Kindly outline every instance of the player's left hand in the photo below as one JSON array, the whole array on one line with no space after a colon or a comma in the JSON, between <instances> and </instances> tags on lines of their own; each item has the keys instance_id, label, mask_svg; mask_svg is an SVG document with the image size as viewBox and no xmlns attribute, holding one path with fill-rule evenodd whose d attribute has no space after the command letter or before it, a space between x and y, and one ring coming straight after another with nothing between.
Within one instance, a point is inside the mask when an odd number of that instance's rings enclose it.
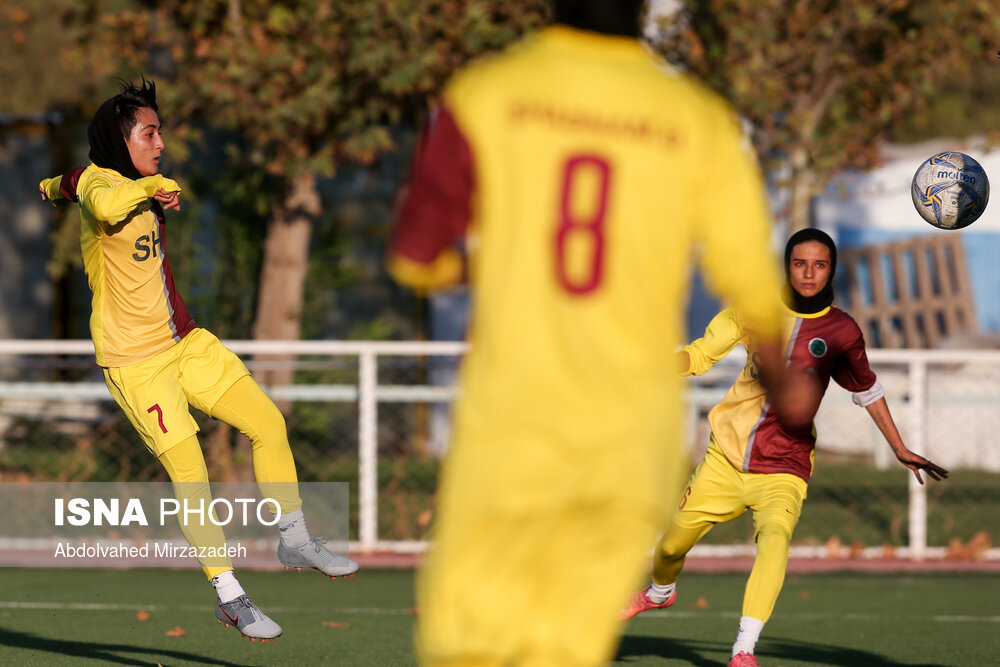
<instances>
[{"instance_id":1,"label":"player's left hand","mask_svg":"<svg viewBox=\"0 0 1000 667\"><path fill-rule=\"evenodd\" d=\"M930 477L937 481L948 478L948 471L922 456L918 455L911 451L907 450L904 452L897 452L897 457L900 462L907 467L912 470L917 479L920 484L924 483L920 473L921 469Z\"/></svg>"},{"instance_id":2,"label":"player's left hand","mask_svg":"<svg viewBox=\"0 0 1000 667\"><path fill-rule=\"evenodd\" d=\"M173 209L179 211L181 210L179 199L179 192L169 192L160 188L155 194L153 198L160 202L164 209Z\"/></svg>"}]
</instances>

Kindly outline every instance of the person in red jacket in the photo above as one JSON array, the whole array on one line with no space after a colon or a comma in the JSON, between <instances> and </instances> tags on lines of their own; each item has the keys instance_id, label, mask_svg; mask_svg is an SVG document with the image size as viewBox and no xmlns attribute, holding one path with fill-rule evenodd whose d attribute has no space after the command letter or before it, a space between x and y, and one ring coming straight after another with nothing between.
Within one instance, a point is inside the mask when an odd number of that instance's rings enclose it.
<instances>
[{"instance_id":1,"label":"person in red jacket","mask_svg":"<svg viewBox=\"0 0 1000 667\"><path fill-rule=\"evenodd\" d=\"M458 72L446 86L415 156L413 173L393 229L388 268L399 281L418 290L438 289L468 278L472 295L470 350L462 364L452 438L439 485L431 550L418 576L418 655L427 665L593 665L609 660L621 630L617 614L643 576L648 549L662 531L688 468L679 433L680 382L674 360L693 260L703 248L703 268L716 292L740 306L780 370L778 272L770 247L771 220L759 167L731 107L700 83L656 60L638 38L640 2L633 0L561 0L554 2L555 24Z\"/></svg>"}]
</instances>

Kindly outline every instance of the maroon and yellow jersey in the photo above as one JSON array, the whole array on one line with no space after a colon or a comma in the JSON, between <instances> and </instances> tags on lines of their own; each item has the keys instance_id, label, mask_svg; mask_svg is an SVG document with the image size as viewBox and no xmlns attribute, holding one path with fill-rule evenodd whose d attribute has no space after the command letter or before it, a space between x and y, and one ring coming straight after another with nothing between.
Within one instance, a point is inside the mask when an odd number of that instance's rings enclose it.
<instances>
[{"instance_id":1,"label":"maroon and yellow jersey","mask_svg":"<svg viewBox=\"0 0 1000 667\"><path fill-rule=\"evenodd\" d=\"M709 324L703 337L684 347L690 358L688 374L701 375L739 344L747 346L747 363L723 400L709 412L713 440L733 466L746 473L790 473L808 481L812 472L816 435L814 427L791 431L779 421L758 376L754 347L736 310L728 308L719 313ZM790 372L804 372L814 377L824 393L831 379L852 393L855 404L866 406L881 398L884 392L868 362L862 332L854 320L845 312L835 307L829 307L815 314L804 315L788 311L784 331L786 337L785 358Z\"/></svg>"},{"instance_id":2,"label":"maroon and yellow jersey","mask_svg":"<svg viewBox=\"0 0 1000 667\"><path fill-rule=\"evenodd\" d=\"M676 452L677 406L680 388L675 359L691 268L700 250L704 272L716 292L758 319L756 331L778 337L778 273L770 247L770 218L760 171L731 108L707 88L657 62L639 41L553 26L463 71L446 86L442 104L424 135L391 242L390 269L398 281L428 289L462 279L461 252L468 252L468 278L472 287L471 350L463 363L454 442L474 445L493 466L501 450L511 457L510 466L521 466L510 445L569 456L597 446L638 453L635 467Z\"/></svg>"},{"instance_id":3,"label":"maroon and yellow jersey","mask_svg":"<svg viewBox=\"0 0 1000 667\"><path fill-rule=\"evenodd\" d=\"M158 190L181 191L175 182L158 174L132 181L114 171L91 164L88 168L73 170L62 176L42 181L41 186L49 198L79 201L81 212L81 246L85 269L93 296L90 326L98 364L105 367L121 367L148 359L173 345L196 327L175 287L165 247L165 217L159 203L151 199Z\"/></svg>"}]
</instances>

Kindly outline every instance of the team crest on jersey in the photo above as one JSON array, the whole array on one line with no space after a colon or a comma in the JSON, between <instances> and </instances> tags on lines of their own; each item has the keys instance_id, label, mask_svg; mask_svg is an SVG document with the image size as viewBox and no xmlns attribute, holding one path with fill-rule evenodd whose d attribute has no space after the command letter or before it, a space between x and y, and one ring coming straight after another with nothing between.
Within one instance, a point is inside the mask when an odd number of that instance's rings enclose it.
<instances>
[{"instance_id":1,"label":"team crest on jersey","mask_svg":"<svg viewBox=\"0 0 1000 667\"><path fill-rule=\"evenodd\" d=\"M818 337L809 341L808 346L808 350L813 357L820 358L824 356L828 349L826 341Z\"/></svg>"}]
</instances>

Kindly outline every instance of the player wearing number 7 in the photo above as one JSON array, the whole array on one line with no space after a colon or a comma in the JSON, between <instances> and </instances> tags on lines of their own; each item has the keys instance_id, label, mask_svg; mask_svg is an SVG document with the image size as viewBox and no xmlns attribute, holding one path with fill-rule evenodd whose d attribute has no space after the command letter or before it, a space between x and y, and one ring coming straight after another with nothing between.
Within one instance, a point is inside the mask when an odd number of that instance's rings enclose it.
<instances>
[{"instance_id":1,"label":"player wearing number 7","mask_svg":"<svg viewBox=\"0 0 1000 667\"><path fill-rule=\"evenodd\" d=\"M431 553L418 576L418 654L425 665L597 664L610 658L621 628L616 619L677 496L687 465L679 441L680 384L673 352L682 331L689 276L697 248L704 248L702 267L715 291L749 314L772 367L778 358L778 267L769 250L770 221L761 176L731 108L701 85L655 61L638 39L640 1L571 0L554 2L556 24L454 76L422 137L391 241L390 270L400 282L424 290L455 284L468 275L472 293L469 354L463 362L451 444L440 480Z\"/></svg>"},{"instance_id":2,"label":"player wearing number 7","mask_svg":"<svg viewBox=\"0 0 1000 667\"><path fill-rule=\"evenodd\" d=\"M180 210L180 186L158 172L165 145L161 136L154 83L144 80L141 87L129 84L99 107L87 129L92 165L40 183L41 199L79 201L81 214L81 247L88 280L93 293L90 327L96 354L111 394L139 433L147 447L166 469L178 498L197 508L211 502L207 466L196 435L198 429L188 405L240 429L251 440L254 471L262 496L275 499L280 506L278 558L287 567L316 569L331 577L354 574L359 567L353 561L333 553L307 532L298 490L296 470L281 413L251 376L243 362L210 332L196 326L174 284L165 244L166 220L164 208ZM255 606L235 578L231 558L223 556L198 559L217 594L216 618L254 640L275 639L283 630ZM186 538L192 546L221 548L226 542L222 529L209 520L202 525L181 523Z\"/></svg>"},{"instance_id":3,"label":"player wearing number 7","mask_svg":"<svg viewBox=\"0 0 1000 667\"><path fill-rule=\"evenodd\" d=\"M673 606L677 596L675 585L689 549L716 524L740 517L749 509L753 512L757 553L746 587L738 633L729 667L756 667L755 645L782 588L791 537L799 518L813 466L816 433L810 422L797 429L778 421L760 376L754 343L747 336L747 324L738 308L726 308L710 322L703 337L684 347L680 354L685 375L705 373L739 343L747 347L747 364L722 401L710 411L711 439L704 459L695 471L680 501L680 506L654 552L653 582L632 597L623 614L624 621L646 610ZM947 478L947 471L904 446L884 398L884 391L868 364L862 332L850 316L832 305L836 250L833 240L821 230L803 229L788 239L785 254L786 283L782 296L787 308L785 322L787 365L815 385L810 412L815 412L831 379L852 393L855 404L865 407L901 463L912 470L922 484L921 469L934 479Z\"/></svg>"}]
</instances>

